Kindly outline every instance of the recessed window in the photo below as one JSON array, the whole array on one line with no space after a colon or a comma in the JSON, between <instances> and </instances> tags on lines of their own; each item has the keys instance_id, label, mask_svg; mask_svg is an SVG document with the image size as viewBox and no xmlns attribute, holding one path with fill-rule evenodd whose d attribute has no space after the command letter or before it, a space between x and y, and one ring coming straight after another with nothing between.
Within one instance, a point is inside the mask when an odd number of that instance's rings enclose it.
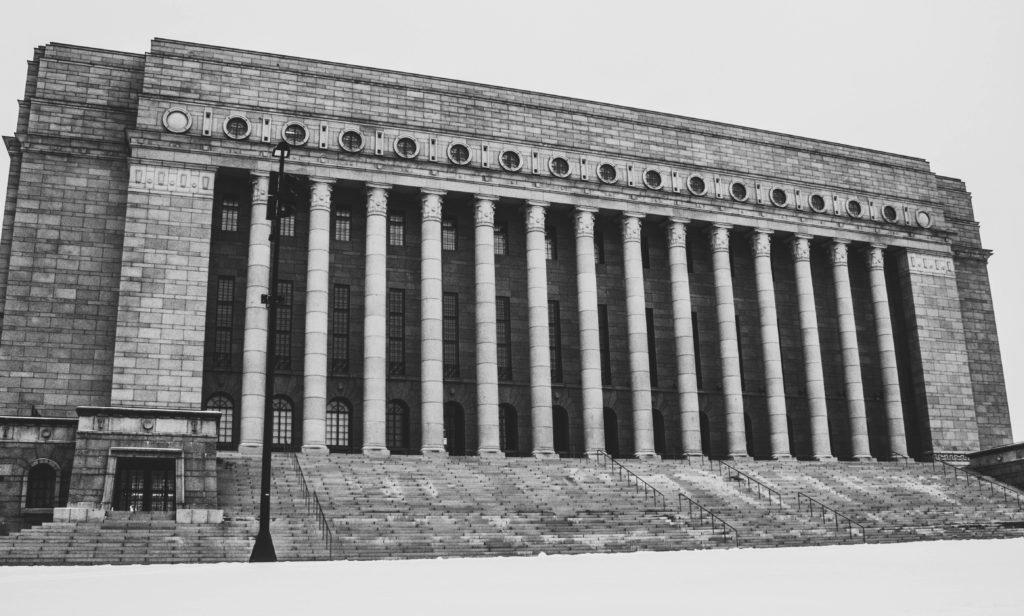
<instances>
[{"instance_id":1,"label":"recessed window","mask_svg":"<svg viewBox=\"0 0 1024 616\"><path fill-rule=\"evenodd\" d=\"M813 194L810 198L809 205L812 210L819 213L824 212L826 208L826 202L823 196L819 194ZM774 201L774 193L773 195L773 203Z\"/></svg>"},{"instance_id":2,"label":"recessed window","mask_svg":"<svg viewBox=\"0 0 1024 616\"><path fill-rule=\"evenodd\" d=\"M662 176L658 171L651 169L644 171L643 178L643 182L649 189L656 190L660 190L663 185L663 180Z\"/></svg>"},{"instance_id":3,"label":"recessed window","mask_svg":"<svg viewBox=\"0 0 1024 616\"><path fill-rule=\"evenodd\" d=\"M617 179L617 171L615 167L608 163L604 163L598 166L598 176L601 181L608 184L614 184Z\"/></svg>"},{"instance_id":4,"label":"recessed window","mask_svg":"<svg viewBox=\"0 0 1024 616\"><path fill-rule=\"evenodd\" d=\"M786 191L780 188L773 188L770 193L770 198L773 204L777 206L783 206L787 204L788 198Z\"/></svg>"},{"instance_id":5,"label":"recessed window","mask_svg":"<svg viewBox=\"0 0 1024 616\"><path fill-rule=\"evenodd\" d=\"M882 209L881 213L884 220L887 222L893 223L897 221L898 216L898 212L895 207L889 205L885 205Z\"/></svg>"},{"instance_id":6,"label":"recessed window","mask_svg":"<svg viewBox=\"0 0 1024 616\"><path fill-rule=\"evenodd\" d=\"M183 108L179 107L175 107L168 110L164 113L162 121L165 128L169 131L175 133L184 133L190 128L192 121L191 115Z\"/></svg>"},{"instance_id":7,"label":"recessed window","mask_svg":"<svg viewBox=\"0 0 1024 616\"><path fill-rule=\"evenodd\" d=\"M394 144L394 151L399 156L406 159L413 159L418 155L419 149L419 145L415 140L410 137L399 137Z\"/></svg>"},{"instance_id":8,"label":"recessed window","mask_svg":"<svg viewBox=\"0 0 1024 616\"><path fill-rule=\"evenodd\" d=\"M405 355L405 293L403 289L389 289L387 296L387 307L388 315L386 328L387 342L387 348L388 376L404 376L406 372Z\"/></svg>"},{"instance_id":9,"label":"recessed window","mask_svg":"<svg viewBox=\"0 0 1024 616\"><path fill-rule=\"evenodd\" d=\"M280 233L281 237L295 237L295 217L293 216L284 216L280 218Z\"/></svg>"},{"instance_id":10,"label":"recessed window","mask_svg":"<svg viewBox=\"0 0 1024 616\"><path fill-rule=\"evenodd\" d=\"M447 251L457 251L457 228L456 219L446 217L442 219L442 250Z\"/></svg>"},{"instance_id":11,"label":"recessed window","mask_svg":"<svg viewBox=\"0 0 1024 616\"><path fill-rule=\"evenodd\" d=\"M408 422L407 418L408 412L404 403L398 400L393 400L388 403L386 414L386 419L385 423L386 433L386 445L388 449L394 452L399 452L403 451L407 448L408 432L407 426Z\"/></svg>"},{"instance_id":12,"label":"recessed window","mask_svg":"<svg viewBox=\"0 0 1024 616\"><path fill-rule=\"evenodd\" d=\"M470 162L470 150L464 143L453 143L448 146L447 155L450 161L458 165L464 165Z\"/></svg>"},{"instance_id":13,"label":"recessed window","mask_svg":"<svg viewBox=\"0 0 1024 616\"><path fill-rule=\"evenodd\" d=\"M557 237L555 229L550 227L546 227L544 236L545 242L545 248L546 260L552 261L553 260L557 260Z\"/></svg>"},{"instance_id":14,"label":"recessed window","mask_svg":"<svg viewBox=\"0 0 1024 616\"><path fill-rule=\"evenodd\" d=\"M707 186L703 178L697 175L691 175L687 181L688 190L693 194L699 196L703 196L707 191Z\"/></svg>"},{"instance_id":15,"label":"recessed window","mask_svg":"<svg viewBox=\"0 0 1024 616\"><path fill-rule=\"evenodd\" d=\"M292 358L293 293L293 285L291 281L278 281L276 296L276 320L274 332L275 336L275 365L278 370L290 370Z\"/></svg>"},{"instance_id":16,"label":"recessed window","mask_svg":"<svg viewBox=\"0 0 1024 616\"><path fill-rule=\"evenodd\" d=\"M495 255L508 255L508 230L507 223L503 221L494 223L494 251Z\"/></svg>"},{"instance_id":17,"label":"recessed window","mask_svg":"<svg viewBox=\"0 0 1024 616\"><path fill-rule=\"evenodd\" d=\"M334 240L346 242L351 241L351 212L349 208L345 207L340 207L335 209L334 232Z\"/></svg>"},{"instance_id":18,"label":"recessed window","mask_svg":"<svg viewBox=\"0 0 1024 616\"><path fill-rule=\"evenodd\" d=\"M514 172L519 171L523 164L520 156L515 150L505 150L500 153L499 160L500 165L507 171Z\"/></svg>"},{"instance_id":19,"label":"recessed window","mask_svg":"<svg viewBox=\"0 0 1024 616\"><path fill-rule=\"evenodd\" d=\"M399 247L404 245L405 218L403 213L397 212L388 212L388 238L389 246L394 246Z\"/></svg>"},{"instance_id":20,"label":"recessed window","mask_svg":"<svg viewBox=\"0 0 1024 616\"><path fill-rule=\"evenodd\" d=\"M513 377L510 298L506 296L496 296L496 339L498 374L499 380L511 381Z\"/></svg>"},{"instance_id":21,"label":"recessed window","mask_svg":"<svg viewBox=\"0 0 1024 616\"><path fill-rule=\"evenodd\" d=\"M740 202L746 201L748 194L746 186L740 182L734 182L730 187L730 194L733 199Z\"/></svg>"},{"instance_id":22,"label":"recessed window","mask_svg":"<svg viewBox=\"0 0 1024 616\"><path fill-rule=\"evenodd\" d=\"M286 125L282 132L282 136L285 141L291 145L296 146L300 146L306 143L308 139L308 132L305 127L305 126L297 122L293 122Z\"/></svg>"},{"instance_id":23,"label":"recessed window","mask_svg":"<svg viewBox=\"0 0 1024 616\"><path fill-rule=\"evenodd\" d=\"M351 410L346 402L336 398L331 401L327 406L326 413L326 443L328 447L337 448L348 448L350 443Z\"/></svg>"},{"instance_id":24,"label":"recessed window","mask_svg":"<svg viewBox=\"0 0 1024 616\"><path fill-rule=\"evenodd\" d=\"M362 135L358 132L354 130L349 130L342 133L339 139L339 143L342 149L348 152L353 153L361 151L364 146L364 141Z\"/></svg>"},{"instance_id":25,"label":"recessed window","mask_svg":"<svg viewBox=\"0 0 1024 616\"><path fill-rule=\"evenodd\" d=\"M272 441L273 445L282 446L290 446L292 442L292 436L293 406L291 402L283 396L275 396L272 401L273 415L273 430Z\"/></svg>"},{"instance_id":26,"label":"recessed window","mask_svg":"<svg viewBox=\"0 0 1024 616\"><path fill-rule=\"evenodd\" d=\"M460 374L459 349L459 307L458 294L454 293L443 293L442 316L443 356L444 378L458 378Z\"/></svg>"},{"instance_id":27,"label":"recessed window","mask_svg":"<svg viewBox=\"0 0 1024 616\"><path fill-rule=\"evenodd\" d=\"M859 201L855 200L848 200L846 207L847 213L854 218L860 218L863 213L863 209Z\"/></svg>"},{"instance_id":28,"label":"recessed window","mask_svg":"<svg viewBox=\"0 0 1024 616\"><path fill-rule=\"evenodd\" d=\"M238 116L231 116L224 122L224 131L227 136L233 139L241 140L249 136L251 130L249 123L244 117Z\"/></svg>"},{"instance_id":29,"label":"recessed window","mask_svg":"<svg viewBox=\"0 0 1024 616\"><path fill-rule=\"evenodd\" d=\"M221 201L220 216L220 231L225 232L237 232L239 209L239 205L237 197L233 196L224 196Z\"/></svg>"},{"instance_id":30,"label":"recessed window","mask_svg":"<svg viewBox=\"0 0 1024 616\"><path fill-rule=\"evenodd\" d=\"M331 332L329 353L331 374L347 374L350 368L349 355L350 294L350 287L346 285L335 284L333 290L332 318L330 325Z\"/></svg>"},{"instance_id":31,"label":"recessed window","mask_svg":"<svg viewBox=\"0 0 1024 616\"><path fill-rule=\"evenodd\" d=\"M234 325L234 311L235 281L233 276L218 277L216 305L215 309L214 338L213 369L230 369L232 354L232 337Z\"/></svg>"},{"instance_id":32,"label":"recessed window","mask_svg":"<svg viewBox=\"0 0 1024 616\"><path fill-rule=\"evenodd\" d=\"M568 177L570 173L570 166L568 162L565 158L556 156L551 158L549 161L549 169L551 173L557 177L562 178Z\"/></svg>"},{"instance_id":33,"label":"recessed window","mask_svg":"<svg viewBox=\"0 0 1024 616\"><path fill-rule=\"evenodd\" d=\"M220 413L220 420L218 424L218 443L223 444L229 444L233 443L234 430L233 429L233 403L230 397L223 393L219 393L211 396L207 401L204 409L210 411L215 411Z\"/></svg>"}]
</instances>

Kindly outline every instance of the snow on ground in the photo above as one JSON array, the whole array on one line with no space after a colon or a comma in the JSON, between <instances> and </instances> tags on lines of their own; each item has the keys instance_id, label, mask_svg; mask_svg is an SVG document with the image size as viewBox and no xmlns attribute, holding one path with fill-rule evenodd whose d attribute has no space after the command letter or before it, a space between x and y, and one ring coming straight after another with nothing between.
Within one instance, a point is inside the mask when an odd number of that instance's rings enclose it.
<instances>
[{"instance_id":1,"label":"snow on ground","mask_svg":"<svg viewBox=\"0 0 1024 616\"><path fill-rule=\"evenodd\" d=\"M384 615L397 613L502 615L569 614L699 614L759 616L769 614L832 616L851 614L1003 615L1023 613L1024 539L926 542L890 545L869 545L509 558L307 563L0 568L0 614L76 615L116 614L289 615L315 609L324 614L356 613L365 610Z\"/></svg>"}]
</instances>

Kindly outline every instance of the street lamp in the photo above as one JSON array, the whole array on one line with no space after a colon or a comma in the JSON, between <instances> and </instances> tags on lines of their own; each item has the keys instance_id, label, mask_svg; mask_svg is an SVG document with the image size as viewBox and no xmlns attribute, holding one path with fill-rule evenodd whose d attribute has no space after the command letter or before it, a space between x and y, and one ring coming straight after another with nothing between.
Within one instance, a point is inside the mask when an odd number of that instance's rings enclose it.
<instances>
[{"instance_id":1,"label":"street lamp","mask_svg":"<svg viewBox=\"0 0 1024 616\"><path fill-rule=\"evenodd\" d=\"M276 562L277 558L270 530L271 449L273 436L273 407L274 373L276 358L275 340L277 275L280 243L279 239L281 214L284 208L282 201L282 182L285 160L290 154L290 145L283 140L273 149L273 156L279 160L278 172L272 194L268 196L266 216L271 222L270 240L272 249L269 270L268 293L261 298L268 308L265 380L265 401L263 426L259 529L249 562Z\"/></svg>"}]
</instances>

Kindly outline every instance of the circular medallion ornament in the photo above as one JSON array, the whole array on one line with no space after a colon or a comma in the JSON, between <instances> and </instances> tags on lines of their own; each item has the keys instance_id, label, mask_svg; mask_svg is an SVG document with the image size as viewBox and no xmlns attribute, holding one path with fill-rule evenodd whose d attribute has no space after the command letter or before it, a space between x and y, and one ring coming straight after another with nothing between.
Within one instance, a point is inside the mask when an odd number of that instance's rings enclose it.
<instances>
[{"instance_id":1,"label":"circular medallion ornament","mask_svg":"<svg viewBox=\"0 0 1024 616\"><path fill-rule=\"evenodd\" d=\"M784 207L787 204L788 198L786 191L780 188L773 188L770 193L770 199L773 204L780 207Z\"/></svg>"},{"instance_id":2,"label":"circular medallion ornament","mask_svg":"<svg viewBox=\"0 0 1024 616\"><path fill-rule=\"evenodd\" d=\"M188 111L181 107L172 107L165 112L162 119L162 123L167 130L174 133L185 133L191 126L192 122L192 118Z\"/></svg>"},{"instance_id":3,"label":"circular medallion ornament","mask_svg":"<svg viewBox=\"0 0 1024 616\"><path fill-rule=\"evenodd\" d=\"M745 184L738 182L734 182L730 187L730 194L733 199L740 202L745 202L748 197L748 192Z\"/></svg>"},{"instance_id":4,"label":"circular medallion ornament","mask_svg":"<svg viewBox=\"0 0 1024 616\"><path fill-rule=\"evenodd\" d=\"M811 210L818 213L822 213L826 210L827 205L826 201L822 195L818 194L811 194L809 201L809 206ZM773 200L774 203L774 197Z\"/></svg>"},{"instance_id":5,"label":"circular medallion ornament","mask_svg":"<svg viewBox=\"0 0 1024 616\"><path fill-rule=\"evenodd\" d=\"M48 440L52 435L52 431L48 428L43 428L40 432L40 437L44 440Z\"/></svg>"},{"instance_id":6,"label":"circular medallion ornament","mask_svg":"<svg viewBox=\"0 0 1024 616\"><path fill-rule=\"evenodd\" d=\"M647 169L643 175L643 182L649 189L656 190L660 190L663 186L663 179L661 174L657 171L652 169Z\"/></svg>"},{"instance_id":7,"label":"circular medallion ornament","mask_svg":"<svg viewBox=\"0 0 1024 616\"><path fill-rule=\"evenodd\" d=\"M351 153L356 153L362 150L364 146L364 140L360 132L353 130L347 130L342 133L339 138L339 144L342 149Z\"/></svg>"},{"instance_id":8,"label":"circular medallion ornament","mask_svg":"<svg viewBox=\"0 0 1024 616\"><path fill-rule=\"evenodd\" d=\"M846 205L846 210L849 216L855 218L861 218L863 214L863 208L860 203L856 200L849 200Z\"/></svg>"},{"instance_id":9,"label":"circular medallion ornament","mask_svg":"<svg viewBox=\"0 0 1024 616\"><path fill-rule=\"evenodd\" d=\"M617 171L615 167L608 163L604 163L598 166L598 176L601 181L608 184L614 184L617 180Z\"/></svg>"},{"instance_id":10,"label":"circular medallion ornament","mask_svg":"<svg viewBox=\"0 0 1024 616\"><path fill-rule=\"evenodd\" d=\"M698 175L690 175L687 181L687 189L693 194L697 196L702 196L706 194L707 190L707 186L703 178Z\"/></svg>"},{"instance_id":11,"label":"circular medallion ornament","mask_svg":"<svg viewBox=\"0 0 1024 616\"><path fill-rule=\"evenodd\" d=\"M447 155L449 160L456 165L465 165L469 163L471 156L470 151L467 145L463 143L456 142L449 145L447 149Z\"/></svg>"},{"instance_id":12,"label":"circular medallion ornament","mask_svg":"<svg viewBox=\"0 0 1024 616\"><path fill-rule=\"evenodd\" d=\"M927 229L931 227L933 223L933 220L931 216L928 212L919 209L916 213L916 219L920 227Z\"/></svg>"},{"instance_id":13,"label":"circular medallion ornament","mask_svg":"<svg viewBox=\"0 0 1024 616\"><path fill-rule=\"evenodd\" d=\"M146 418L141 421L141 426L144 431L152 431L155 426L155 420L151 418Z\"/></svg>"},{"instance_id":14,"label":"circular medallion ornament","mask_svg":"<svg viewBox=\"0 0 1024 616\"><path fill-rule=\"evenodd\" d=\"M395 140L394 145L394 150L396 154L402 158L409 159L413 159L418 155L419 149L419 145L417 141L410 137L406 136L402 136Z\"/></svg>"},{"instance_id":15,"label":"circular medallion ornament","mask_svg":"<svg viewBox=\"0 0 1024 616\"><path fill-rule=\"evenodd\" d=\"M570 172L570 166L568 161L563 157L556 156L550 159L548 165L550 172L555 176L561 178L565 178L569 176Z\"/></svg>"},{"instance_id":16,"label":"circular medallion ornament","mask_svg":"<svg viewBox=\"0 0 1024 616\"><path fill-rule=\"evenodd\" d=\"M499 157L499 163L504 170L511 172L518 172L522 167L523 163L519 154L514 150L508 149L500 152Z\"/></svg>"},{"instance_id":17,"label":"circular medallion ornament","mask_svg":"<svg viewBox=\"0 0 1024 616\"><path fill-rule=\"evenodd\" d=\"M231 139L240 140L247 138L249 136L251 129L250 125L246 118L238 115L229 116L225 121L223 129L225 134Z\"/></svg>"},{"instance_id":18,"label":"circular medallion ornament","mask_svg":"<svg viewBox=\"0 0 1024 616\"><path fill-rule=\"evenodd\" d=\"M894 223L898 220L898 212L896 208L890 205L887 205L882 208L881 214L883 219L887 222Z\"/></svg>"},{"instance_id":19,"label":"circular medallion ornament","mask_svg":"<svg viewBox=\"0 0 1024 616\"><path fill-rule=\"evenodd\" d=\"M308 132L306 128L302 123L296 122L290 122L283 127L282 132L282 138L289 144L293 146L300 146L305 144L308 140Z\"/></svg>"}]
</instances>

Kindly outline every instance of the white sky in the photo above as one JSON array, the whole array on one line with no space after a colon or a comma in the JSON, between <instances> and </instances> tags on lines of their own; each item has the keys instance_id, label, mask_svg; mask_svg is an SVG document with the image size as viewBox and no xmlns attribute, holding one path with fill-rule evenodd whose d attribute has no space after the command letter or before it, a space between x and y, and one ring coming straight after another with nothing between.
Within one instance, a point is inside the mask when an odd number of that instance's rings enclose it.
<instances>
[{"instance_id":1,"label":"white sky","mask_svg":"<svg viewBox=\"0 0 1024 616\"><path fill-rule=\"evenodd\" d=\"M12 135L32 48L52 41L140 53L148 51L151 37L162 37L412 72L576 97L816 138L926 158L936 173L964 179L973 197L985 247L994 251L990 270L1015 435L1024 435L1024 386L1017 379L1024 371L1024 323L1012 313L1023 297L1015 269L1024 263L1024 243L1017 235L1024 217L1018 195L1024 160L1024 120L1020 102L1024 87L1024 3L992 1L898 0L827 3L818 1L612 2L563 2L528 0L501 3L446 0L391 2L250 1L236 4L189 0L169 2L44 0L14 2L4 8L5 28L0 41L0 134ZM9 158L0 155L0 190L6 186Z\"/></svg>"},{"instance_id":2,"label":"white sky","mask_svg":"<svg viewBox=\"0 0 1024 616\"><path fill-rule=\"evenodd\" d=\"M77 616L142 613L148 616L328 614L524 615L696 614L722 616L780 615L863 616L871 614L921 616L981 614L995 616L1020 614L1020 581L1024 573L1024 539L975 541L952 541L817 547L506 558L307 563L0 568L0 597L6 614L73 614Z\"/></svg>"}]
</instances>

